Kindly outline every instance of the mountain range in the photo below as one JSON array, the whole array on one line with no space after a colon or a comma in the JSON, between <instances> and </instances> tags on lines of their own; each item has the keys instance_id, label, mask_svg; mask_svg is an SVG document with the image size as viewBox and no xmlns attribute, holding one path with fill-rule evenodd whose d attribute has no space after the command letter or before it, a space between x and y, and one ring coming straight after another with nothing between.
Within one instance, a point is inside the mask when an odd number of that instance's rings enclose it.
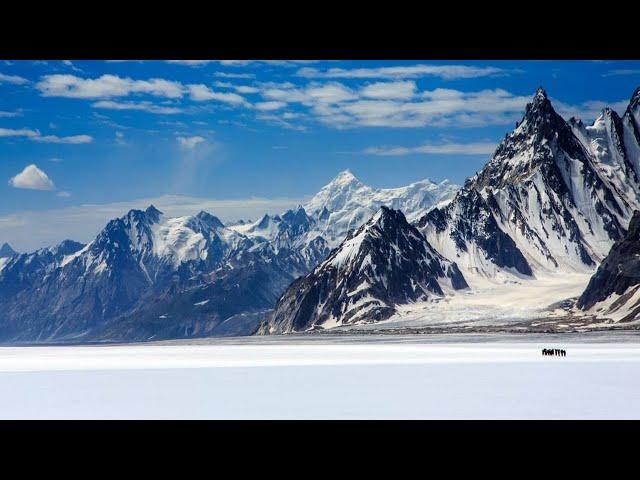
<instances>
[{"instance_id":1,"label":"mountain range","mask_svg":"<svg viewBox=\"0 0 640 480\"><path fill-rule=\"evenodd\" d=\"M545 91L539 88L513 131L507 134L488 163L466 182L450 201L440 202L414 221L427 252L453 272L450 292L478 281L507 282L532 280L547 273L593 272L614 246L625 237L632 214L640 207L640 88L635 91L623 116L606 107L590 126L574 118L565 121L554 109ZM426 278L439 284L443 277L436 268L425 274L416 246L404 241L398 245L391 240L370 242L366 228L353 237L349 237L318 267L305 277L294 282L281 297L274 311L260 327L259 333L282 333L383 320L392 316L396 306L444 294L446 289L423 289ZM594 291L611 294L601 286L611 280L602 270L610 271L609 264L619 265L618 259L605 262L578 303L578 310L593 306ZM610 288L619 295L633 282L628 274L625 281L617 280ZM386 253L386 258L371 256L373 250ZM349 258L345 268L334 259ZM399 220L393 230L404 231ZM400 277L401 292L394 291ZM368 268L363 274L362 262Z\"/></svg>"},{"instance_id":2,"label":"mountain range","mask_svg":"<svg viewBox=\"0 0 640 480\"><path fill-rule=\"evenodd\" d=\"M451 197L457 188L448 182L437 184L425 180L401 189L377 190L364 185L349 171L341 173L307 204L277 215L266 215L255 222L226 226L216 217L206 212L184 217L168 218L153 206L143 210L132 210L122 217L113 220L87 245L67 240L57 246L5 258L0 266L0 342L85 341L127 341L250 333L276 303L283 291L297 278L315 268L348 233L361 225L384 204L406 206L416 218L435 203ZM336 208L328 214L328 207Z\"/></svg>"},{"instance_id":3,"label":"mountain range","mask_svg":"<svg viewBox=\"0 0 640 480\"><path fill-rule=\"evenodd\" d=\"M581 311L635 296L635 277L626 271L634 265L638 219L628 226L640 203L640 88L635 91L623 116L606 108L590 126L575 118L565 121L554 109L544 89L539 89L526 107L522 120L506 135L487 164L460 188L447 181L436 183L426 180L395 189L376 189L363 184L349 171L342 172L305 204L277 215L266 214L255 222L227 225L208 212L170 219L152 205L145 210L132 210L111 222L87 245L69 240L31 253L17 254L5 247L0 262L0 342L100 341L127 341L257 333L284 333L387 320L401 305L416 302L438 302L481 281L528 281L550 273L597 272L575 307ZM626 320L636 318L636 302L626 303ZM626 262L625 274L617 274Z\"/></svg>"}]
</instances>

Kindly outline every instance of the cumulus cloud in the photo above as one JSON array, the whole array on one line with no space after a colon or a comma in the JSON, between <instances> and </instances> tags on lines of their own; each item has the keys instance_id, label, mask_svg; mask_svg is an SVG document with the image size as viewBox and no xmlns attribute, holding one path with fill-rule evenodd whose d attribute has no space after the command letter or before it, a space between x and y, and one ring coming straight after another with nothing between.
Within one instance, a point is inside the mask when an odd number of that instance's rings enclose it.
<instances>
[{"instance_id":1,"label":"cumulus cloud","mask_svg":"<svg viewBox=\"0 0 640 480\"><path fill-rule=\"evenodd\" d=\"M496 147L496 142L477 142L473 143L456 143L426 144L415 147L371 147L366 149L364 153L381 156L400 156L412 154L447 154L470 155L481 155L493 153Z\"/></svg>"},{"instance_id":2,"label":"cumulus cloud","mask_svg":"<svg viewBox=\"0 0 640 480\"><path fill-rule=\"evenodd\" d=\"M155 114L165 114L169 115L178 114L184 112L181 108L173 106L159 105L148 101L134 102L123 102L108 100L102 100L92 104L93 108L116 110L123 110L144 111Z\"/></svg>"},{"instance_id":3,"label":"cumulus cloud","mask_svg":"<svg viewBox=\"0 0 640 480\"><path fill-rule=\"evenodd\" d=\"M127 77L123 78L116 75L106 74L96 78L83 78L68 74L45 75L36 85L42 96L89 99L102 98L123 97L133 94L147 94L155 96L175 99L183 96L183 86L178 82L157 78L146 80L135 80Z\"/></svg>"},{"instance_id":4,"label":"cumulus cloud","mask_svg":"<svg viewBox=\"0 0 640 480\"><path fill-rule=\"evenodd\" d=\"M356 99L358 95L347 86L337 82L330 82L325 84L313 83L305 87L300 88L288 82L279 84L275 83L265 84L261 92L262 96L268 99L291 103L301 103L310 106L317 104L334 104Z\"/></svg>"},{"instance_id":5,"label":"cumulus cloud","mask_svg":"<svg viewBox=\"0 0 640 480\"><path fill-rule=\"evenodd\" d=\"M9 75L0 73L0 84L5 83L13 84L18 85L23 85L29 83L29 80L25 78L19 76L13 75Z\"/></svg>"},{"instance_id":6,"label":"cumulus cloud","mask_svg":"<svg viewBox=\"0 0 640 480\"><path fill-rule=\"evenodd\" d=\"M247 94L258 93L260 90L258 88L244 85L232 85L231 87L235 89L236 91L240 93Z\"/></svg>"},{"instance_id":7,"label":"cumulus cloud","mask_svg":"<svg viewBox=\"0 0 640 480\"><path fill-rule=\"evenodd\" d=\"M27 166L24 170L9 180L9 185L15 188L37 190L53 190L55 186L52 180L48 177L46 173L33 164Z\"/></svg>"},{"instance_id":8,"label":"cumulus cloud","mask_svg":"<svg viewBox=\"0 0 640 480\"><path fill-rule=\"evenodd\" d=\"M241 104L245 103L245 99L241 96L235 93L229 92L217 92L212 90L204 84L192 84L187 87L192 100L200 102L204 101L215 100L232 104Z\"/></svg>"},{"instance_id":9,"label":"cumulus cloud","mask_svg":"<svg viewBox=\"0 0 640 480\"><path fill-rule=\"evenodd\" d=\"M417 88L414 81L399 81L397 82L379 82L368 85L362 88L360 94L365 97L377 99L409 99L414 96Z\"/></svg>"},{"instance_id":10,"label":"cumulus cloud","mask_svg":"<svg viewBox=\"0 0 640 480\"><path fill-rule=\"evenodd\" d=\"M189 149L189 150L193 149L198 145L202 143L206 142L206 139L200 136L189 136L191 137L178 136L176 138L180 146L185 149Z\"/></svg>"},{"instance_id":11,"label":"cumulus cloud","mask_svg":"<svg viewBox=\"0 0 640 480\"><path fill-rule=\"evenodd\" d=\"M277 110L287 106L287 102L277 101L268 101L264 102L259 102L255 104L255 108L262 111L266 111Z\"/></svg>"},{"instance_id":12,"label":"cumulus cloud","mask_svg":"<svg viewBox=\"0 0 640 480\"><path fill-rule=\"evenodd\" d=\"M387 79L408 78L413 78L429 76L435 76L446 80L453 79L482 77L506 73L503 69L492 67L480 67L460 65L439 65L420 64L416 65L371 68L358 68L354 69L334 68L326 70L322 70L306 67L299 70L296 75L308 78L324 78L328 79L349 78L383 78Z\"/></svg>"},{"instance_id":13,"label":"cumulus cloud","mask_svg":"<svg viewBox=\"0 0 640 480\"><path fill-rule=\"evenodd\" d=\"M323 85L313 84L303 87L298 87L289 83L263 85L261 94L265 99L285 102L290 104L299 103L308 108L308 114L322 123L335 128L346 128L360 126L373 127L416 128L428 126L477 126L508 123L517 120L530 96L518 96L501 89L466 92L450 89L437 89L417 93L412 83L398 82L378 83L355 90L337 82L332 82Z\"/></svg>"}]
</instances>

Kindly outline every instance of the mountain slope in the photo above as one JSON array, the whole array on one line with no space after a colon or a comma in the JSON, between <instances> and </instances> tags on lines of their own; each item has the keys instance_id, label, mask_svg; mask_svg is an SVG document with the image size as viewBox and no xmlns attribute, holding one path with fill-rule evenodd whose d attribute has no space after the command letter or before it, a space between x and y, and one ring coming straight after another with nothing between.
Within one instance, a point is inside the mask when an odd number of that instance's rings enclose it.
<instances>
[{"instance_id":1,"label":"mountain slope","mask_svg":"<svg viewBox=\"0 0 640 480\"><path fill-rule=\"evenodd\" d=\"M625 237L614 244L611 250L591 279L587 287L576 303L577 309L602 317L608 317L623 322L637 320L640 316L640 211L636 211L630 223L628 232Z\"/></svg>"},{"instance_id":2,"label":"mountain slope","mask_svg":"<svg viewBox=\"0 0 640 480\"><path fill-rule=\"evenodd\" d=\"M379 211L357 230L351 232L343 242L317 267L308 275L295 281L281 297L271 318L261 326L259 333L266 334L302 331L317 327L326 328L342 324L383 320L395 313L395 305L442 296L448 291L468 287L456 264L448 261L435 252L415 227L411 226L400 211L382 207Z\"/></svg>"},{"instance_id":3,"label":"mountain slope","mask_svg":"<svg viewBox=\"0 0 640 480\"><path fill-rule=\"evenodd\" d=\"M633 211L639 204L638 170L640 145L635 122L638 108L635 94L623 119L608 108L589 128L574 119L567 123L555 112L544 90L539 89L526 109L523 119L498 147L489 163L479 173L467 180L463 188L447 206L431 210L416 223L429 241L442 255L457 262L463 271L488 277L502 274L531 277L538 271L592 271L605 256L614 242L623 236Z\"/></svg>"}]
</instances>

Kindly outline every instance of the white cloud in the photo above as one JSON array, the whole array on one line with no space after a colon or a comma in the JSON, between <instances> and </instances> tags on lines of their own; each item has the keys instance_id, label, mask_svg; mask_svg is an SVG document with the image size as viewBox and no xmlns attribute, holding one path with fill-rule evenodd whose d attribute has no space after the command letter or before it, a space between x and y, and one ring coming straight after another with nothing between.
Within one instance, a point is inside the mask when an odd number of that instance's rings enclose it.
<instances>
[{"instance_id":1,"label":"white cloud","mask_svg":"<svg viewBox=\"0 0 640 480\"><path fill-rule=\"evenodd\" d=\"M80 144L91 143L94 139L88 135L77 135L64 137L60 137L55 135L43 135L37 130L24 128L20 129L12 129L0 128L0 137L26 137L35 142L65 144Z\"/></svg>"},{"instance_id":2,"label":"white cloud","mask_svg":"<svg viewBox=\"0 0 640 480\"><path fill-rule=\"evenodd\" d=\"M252 73L238 73L218 72L214 72L213 76L221 78L248 79L256 78L255 77L256 75Z\"/></svg>"},{"instance_id":3,"label":"white cloud","mask_svg":"<svg viewBox=\"0 0 640 480\"><path fill-rule=\"evenodd\" d=\"M299 88L290 83L282 83L280 84L270 83L263 85L261 95L267 99L280 101L290 103L301 103L310 106L317 104L333 104L353 100L358 98L357 94L349 88L342 84L337 82L330 82L325 84L313 83L303 88Z\"/></svg>"},{"instance_id":4,"label":"white cloud","mask_svg":"<svg viewBox=\"0 0 640 480\"><path fill-rule=\"evenodd\" d=\"M189 93L192 100L201 102L204 101L215 100L232 104L241 104L245 103L245 99L241 96L237 94L229 92L216 92L212 90L204 84L193 84L188 86Z\"/></svg>"},{"instance_id":5,"label":"white cloud","mask_svg":"<svg viewBox=\"0 0 640 480\"><path fill-rule=\"evenodd\" d=\"M412 82L380 82L354 90L338 82L331 82L324 84L312 83L304 87L299 87L291 83L261 83L261 96L267 100L284 102L290 104L300 104L308 109L308 116L322 123L335 128L368 127L417 128L428 126L456 126L463 127L510 123L518 119L530 96L517 96L501 89L466 92L450 89L437 89L430 91L417 92Z\"/></svg>"},{"instance_id":6,"label":"white cloud","mask_svg":"<svg viewBox=\"0 0 640 480\"><path fill-rule=\"evenodd\" d=\"M94 139L88 135L77 135L64 137L60 137L55 135L47 135L45 136L37 136L32 138L33 141L45 143L66 144L84 144L91 143Z\"/></svg>"},{"instance_id":7,"label":"white cloud","mask_svg":"<svg viewBox=\"0 0 640 480\"><path fill-rule=\"evenodd\" d=\"M94 79L80 77L68 74L45 75L35 86L43 96L90 99L101 98L123 97L132 94L147 94L155 96L175 99L183 96L183 86L178 82L157 78L146 80L134 80L130 78L123 78L116 75L106 74Z\"/></svg>"},{"instance_id":8,"label":"white cloud","mask_svg":"<svg viewBox=\"0 0 640 480\"><path fill-rule=\"evenodd\" d=\"M0 84L4 83L8 83L17 85L21 85L29 83L29 80L20 76L10 75L0 73Z\"/></svg>"},{"instance_id":9,"label":"white cloud","mask_svg":"<svg viewBox=\"0 0 640 480\"><path fill-rule=\"evenodd\" d=\"M92 107L101 109L120 110L147 111L146 112L157 114L165 114L169 115L182 113L183 111L181 108L172 106L167 106L155 104L147 101L137 102L120 102L108 100L102 100L92 104Z\"/></svg>"},{"instance_id":10,"label":"white cloud","mask_svg":"<svg viewBox=\"0 0 640 480\"><path fill-rule=\"evenodd\" d=\"M397 82L379 82L368 85L362 88L360 92L362 96L375 99L397 99L404 100L412 98L415 94L417 88L414 81L399 81Z\"/></svg>"},{"instance_id":11,"label":"white cloud","mask_svg":"<svg viewBox=\"0 0 640 480\"><path fill-rule=\"evenodd\" d=\"M258 88L249 86L241 85L237 85L239 86L232 86L236 91L240 93L247 94L258 93L260 90Z\"/></svg>"},{"instance_id":12,"label":"white cloud","mask_svg":"<svg viewBox=\"0 0 640 480\"><path fill-rule=\"evenodd\" d=\"M39 132L35 130L25 128L19 129L14 129L0 128L0 137L11 137L15 136L30 137L35 137L39 135Z\"/></svg>"},{"instance_id":13,"label":"white cloud","mask_svg":"<svg viewBox=\"0 0 640 480\"><path fill-rule=\"evenodd\" d=\"M68 192L64 191L61 191L56 194L58 197L65 198L70 198L71 196L72 195Z\"/></svg>"},{"instance_id":14,"label":"white cloud","mask_svg":"<svg viewBox=\"0 0 640 480\"><path fill-rule=\"evenodd\" d=\"M24 170L9 180L9 185L15 188L37 190L52 190L56 187L54 184L44 171L38 168L35 164L27 165Z\"/></svg>"},{"instance_id":15,"label":"white cloud","mask_svg":"<svg viewBox=\"0 0 640 480\"><path fill-rule=\"evenodd\" d=\"M447 154L470 155L479 155L492 154L495 150L496 146L496 142L477 142L473 143L454 143L432 144L426 144L416 147L371 147L366 149L364 153L381 156L400 156L412 154Z\"/></svg>"},{"instance_id":16,"label":"white cloud","mask_svg":"<svg viewBox=\"0 0 640 480\"><path fill-rule=\"evenodd\" d=\"M268 111L277 110L287 106L287 102L277 101L268 101L264 102L259 102L255 104L255 108L262 111Z\"/></svg>"},{"instance_id":17,"label":"white cloud","mask_svg":"<svg viewBox=\"0 0 640 480\"><path fill-rule=\"evenodd\" d=\"M180 146L185 149L189 149L189 150L193 149L198 145L202 143L206 142L206 139L200 136L192 136L188 137L178 136L176 138Z\"/></svg>"},{"instance_id":18,"label":"white cloud","mask_svg":"<svg viewBox=\"0 0 640 480\"><path fill-rule=\"evenodd\" d=\"M465 92L454 90L437 89L433 91L422 92L421 98L415 101L360 99L331 106L313 105L312 112L319 121L333 127L344 128L358 126L403 128L418 128L428 126L442 127L447 126L478 126L509 123L518 119L530 96L517 96L500 89L475 92Z\"/></svg>"},{"instance_id":19,"label":"white cloud","mask_svg":"<svg viewBox=\"0 0 640 480\"><path fill-rule=\"evenodd\" d=\"M474 78L506 73L505 71L499 68L491 67L479 67L460 65L439 65L418 64L418 65L385 67L373 68L358 68L354 69L332 68L325 71L306 67L299 70L297 74L302 77L311 78L326 78L330 79L345 78L385 78L389 79L406 78L414 78L428 76L436 76L445 79Z\"/></svg>"}]
</instances>

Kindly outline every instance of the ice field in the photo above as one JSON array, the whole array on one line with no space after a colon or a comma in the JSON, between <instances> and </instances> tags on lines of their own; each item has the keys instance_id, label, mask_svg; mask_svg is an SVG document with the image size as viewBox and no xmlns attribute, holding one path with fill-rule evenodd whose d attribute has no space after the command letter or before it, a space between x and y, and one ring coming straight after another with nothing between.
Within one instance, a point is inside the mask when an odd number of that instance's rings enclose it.
<instances>
[{"instance_id":1,"label":"ice field","mask_svg":"<svg viewBox=\"0 0 640 480\"><path fill-rule=\"evenodd\" d=\"M322 336L208 340L187 344L173 342L151 345L14 347L0 347L0 419L456 419L640 419L640 337L632 332L564 335L463 335L326 337ZM565 348L568 353L566 358L542 357L541 348Z\"/></svg>"}]
</instances>

